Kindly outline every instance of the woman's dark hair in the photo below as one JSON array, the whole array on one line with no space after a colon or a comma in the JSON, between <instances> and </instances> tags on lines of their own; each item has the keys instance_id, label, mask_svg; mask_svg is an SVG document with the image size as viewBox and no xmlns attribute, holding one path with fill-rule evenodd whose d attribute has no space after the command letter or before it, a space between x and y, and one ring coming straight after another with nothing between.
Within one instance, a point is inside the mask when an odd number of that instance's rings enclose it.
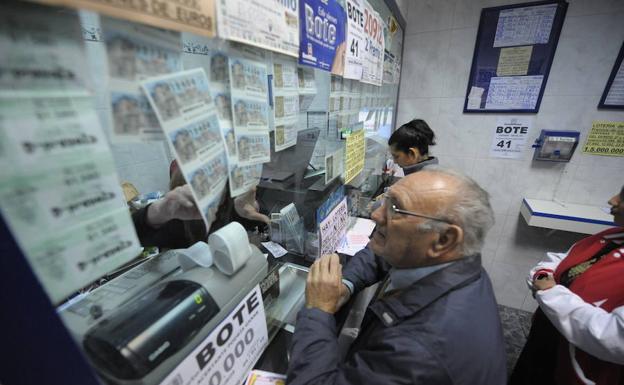
<instances>
[{"instance_id":1,"label":"woman's dark hair","mask_svg":"<svg viewBox=\"0 0 624 385\"><path fill-rule=\"evenodd\" d=\"M435 134L424 120L420 119L415 119L399 127L390 137L388 141L388 145L392 146L396 149L409 154L409 149L413 147L417 148L422 155L428 154L428 145L435 145Z\"/></svg>"}]
</instances>

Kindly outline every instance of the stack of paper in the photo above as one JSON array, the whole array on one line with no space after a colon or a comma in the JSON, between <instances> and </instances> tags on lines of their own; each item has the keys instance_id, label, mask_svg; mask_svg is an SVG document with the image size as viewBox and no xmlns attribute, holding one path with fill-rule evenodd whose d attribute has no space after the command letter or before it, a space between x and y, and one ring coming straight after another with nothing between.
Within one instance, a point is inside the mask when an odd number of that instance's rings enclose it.
<instances>
[{"instance_id":1,"label":"stack of paper","mask_svg":"<svg viewBox=\"0 0 624 385\"><path fill-rule=\"evenodd\" d=\"M355 223L347 232L337 251L340 253L353 256L367 245L369 241L369 237L375 227L375 222L369 219L357 218Z\"/></svg>"}]
</instances>

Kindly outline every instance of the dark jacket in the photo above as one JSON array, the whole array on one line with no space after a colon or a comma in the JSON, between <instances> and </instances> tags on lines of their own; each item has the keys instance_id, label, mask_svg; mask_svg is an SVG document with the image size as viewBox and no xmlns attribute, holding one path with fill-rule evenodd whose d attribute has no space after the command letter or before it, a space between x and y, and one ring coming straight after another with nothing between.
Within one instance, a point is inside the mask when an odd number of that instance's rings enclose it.
<instances>
[{"instance_id":1,"label":"dark jacket","mask_svg":"<svg viewBox=\"0 0 624 385\"><path fill-rule=\"evenodd\" d=\"M402 167L405 176L406 176L415 172L417 172L423 169L424 167L432 165L436 165L439 163L437 158L435 157L431 157L426 160L420 162L406 167Z\"/></svg>"},{"instance_id":2,"label":"dark jacket","mask_svg":"<svg viewBox=\"0 0 624 385\"><path fill-rule=\"evenodd\" d=\"M503 385L506 381L506 364L502 333L497 307L489 278L481 266L480 255L460 260L421 279L408 288L375 301L370 305L363 320L360 333L350 349L344 362L339 362L336 324L333 316L318 309L303 309L299 314L294 335L287 383L291 385L310 384L330 385L335 384L428 384ZM356 292L383 278L388 270L388 265L368 249L364 249L349 261L343 271L343 276L354 284Z\"/></svg>"}]
</instances>

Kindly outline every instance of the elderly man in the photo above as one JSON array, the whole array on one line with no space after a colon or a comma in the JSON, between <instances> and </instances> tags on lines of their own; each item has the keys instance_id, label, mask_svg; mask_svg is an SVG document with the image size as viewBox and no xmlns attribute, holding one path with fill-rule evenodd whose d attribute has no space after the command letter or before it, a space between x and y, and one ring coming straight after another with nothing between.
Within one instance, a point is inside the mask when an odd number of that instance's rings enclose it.
<instances>
[{"instance_id":1,"label":"elderly man","mask_svg":"<svg viewBox=\"0 0 624 385\"><path fill-rule=\"evenodd\" d=\"M311 266L306 289L306 308L299 312L292 348L287 382L291 385L308 384L439 384L500 385L506 382L505 354L497 307L489 278L481 266L479 253L486 233L493 223L493 216L486 192L470 179L448 170L427 169L403 178L388 191L382 206L373 213L377 228L367 248L352 258L342 271L337 255L326 255ZM359 335L351 347L344 362L339 362L336 324L333 315L352 289L354 293L385 278L378 297L370 304L363 321Z\"/></svg>"}]
</instances>

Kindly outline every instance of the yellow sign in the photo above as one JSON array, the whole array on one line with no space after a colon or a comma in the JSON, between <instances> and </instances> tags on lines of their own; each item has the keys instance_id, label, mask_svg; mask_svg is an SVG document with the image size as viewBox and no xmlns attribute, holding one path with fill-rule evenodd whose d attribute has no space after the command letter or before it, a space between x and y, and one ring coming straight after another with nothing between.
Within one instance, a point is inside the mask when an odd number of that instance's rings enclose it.
<instances>
[{"instance_id":1,"label":"yellow sign","mask_svg":"<svg viewBox=\"0 0 624 385\"><path fill-rule=\"evenodd\" d=\"M624 156L624 122L594 121L586 142L583 148L583 153L608 156Z\"/></svg>"},{"instance_id":2,"label":"yellow sign","mask_svg":"<svg viewBox=\"0 0 624 385\"><path fill-rule=\"evenodd\" d=\"M211 37L215 36L215 0L187 0L183 1L167 0L116 1L106 0L31 0L40 3L92 10L115 18L124 19L165 29L177 31L184 31Z\"/></svg>"},{"instance_id":3,"label":"yellow sign","mask_svg":"<svg viewBox=\"0 0 624 385\"><path fill-rule=\"evenodd\" d=\"M345 159L345 175L344 173L345 183L348 183L356 177L364 169L365 153L365 141L364 130L359 130L361 131L354 132L349 135L346 140Z\"/></svg>"},{"instance_id":4,"label":"yellow sign","mask_svg":"<svg viewBox=\"0 0 624 385\"><path fill-rule=\"evenodd\" d=\"M497 76L527 75L529 65L533 46L519 46L521 47L502 48L500 52L497 70Z\"/></svg>"}]
</instances>

